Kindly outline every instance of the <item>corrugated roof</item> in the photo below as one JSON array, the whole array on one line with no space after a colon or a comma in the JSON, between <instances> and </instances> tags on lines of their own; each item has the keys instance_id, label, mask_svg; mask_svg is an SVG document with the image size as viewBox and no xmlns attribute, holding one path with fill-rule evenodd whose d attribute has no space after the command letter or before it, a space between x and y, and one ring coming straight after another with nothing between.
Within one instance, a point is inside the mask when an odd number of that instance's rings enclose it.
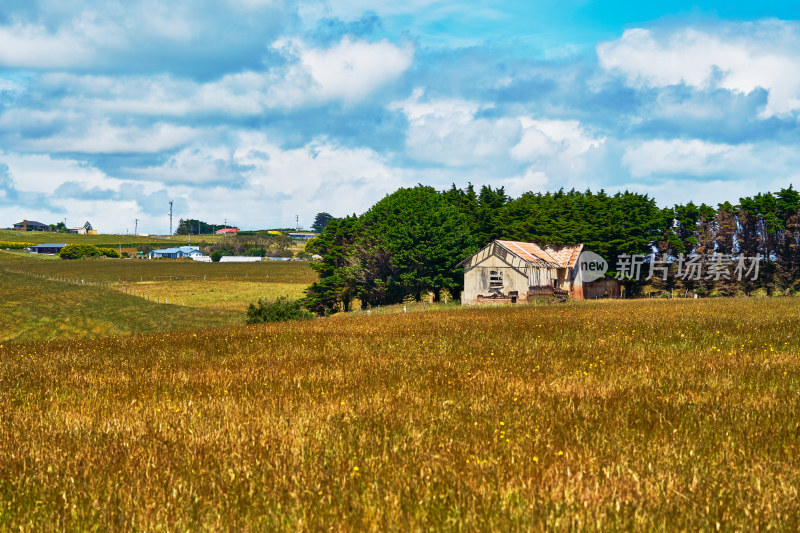
<instances>
[{"instance_id":1,"label":"corrugated roof","mask_svg":"<svg viewBox=\"0 0 800 533\"><path fill-rule=\"evenodd\" d=\"M535 263L543 262L555 265L561 268L573 268L583 248L583 244L556 247L550 246L542 248L538 244L526 242L497 240L496 242L511 252L528 262Z\"/></svg>"},{"instance_id":2,"label":"corrugated roof","mask_svg":"<svg viewBox=\"0 0 800 533\"><path fill-rule=\"evenodd\" d=\"M583 244L578 244L576 245L572 245L556 247L547 247L546 249L549 254L555 258L557 263L567 268L574 268L578 258L583 248Z\"/></svg>"},{"instance_id":3,"label":"corrugated roof","mask_svg":"<svg viewBox=\"0 0 800 533\"><path fill-rule=\"evenodd\" d=\"M182 246L184 247L170 248L154 250L151 252L160 254L167 253L175 253L182 252L184 253L199 252L199 248L187 246Z\"/></svg>"}]
</instances>

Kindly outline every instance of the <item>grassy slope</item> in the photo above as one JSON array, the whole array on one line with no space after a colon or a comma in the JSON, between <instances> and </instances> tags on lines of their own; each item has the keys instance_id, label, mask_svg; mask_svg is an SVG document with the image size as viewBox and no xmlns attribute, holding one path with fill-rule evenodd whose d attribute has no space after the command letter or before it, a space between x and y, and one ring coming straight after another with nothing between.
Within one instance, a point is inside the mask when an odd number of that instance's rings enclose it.
<instances>
[{"instance_id":1,"label":"grassy slope","mask_svg":"<svg viewBox=\"0 0 800 533\"><path fill-rule=\"evenodd\" d=\"M800 484L800 321L800 299L591 302L564 306L481 309L375 316L89 341L5 344L0 353L0 529L155 529L410 530L670 529L711 530L799 529L797 489Z\"/></svg>"},{"instance_id":2,"label":"grassy slope","mask_svg":"<svg viewBox=\"0 0 800 533\"><path fill-rule=\"evenodd\" d=\"M0 284L2 327L0 331L0 341L27 340L73 337L92 337L133 333L156 332L226 326L244 323L245 318L242 312L208 310L154 303L107 288L50 281L42 278L0 271Z\"/></svg>"}]
</instances>

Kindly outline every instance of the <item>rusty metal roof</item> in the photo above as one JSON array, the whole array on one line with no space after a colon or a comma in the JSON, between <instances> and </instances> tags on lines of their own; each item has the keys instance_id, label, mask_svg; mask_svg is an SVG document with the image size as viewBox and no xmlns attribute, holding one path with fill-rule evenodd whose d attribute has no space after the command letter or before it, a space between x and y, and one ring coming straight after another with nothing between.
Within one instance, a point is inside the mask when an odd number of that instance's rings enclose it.
<instances>
[{"instance_id":1,"label":"rusty metal roof","mask_svg":"<svg viewBox=\"0 0 800 533\"><path fill-rule=\"evenodd\" d=\"M556 247L546 247L545 249L549 254L555 258L557 263L567 268L574 268L580 254L583 249L583 244L578 244L576 245L571 245Z\"/></svg>"},{"instance_id":2,"label":"rusty metal roof","mask_svg":"<svg viewBox=\"0 0 800 533\"><path fill-rule=\"evenodd\" d=\"M548 246L543 248L534 243L497 240L495 242L526 261L532 263L539 263L544 262L562 268L574 268L576 262L583 248L583 244L563 246Z\"/></svg>"}]
</instances>

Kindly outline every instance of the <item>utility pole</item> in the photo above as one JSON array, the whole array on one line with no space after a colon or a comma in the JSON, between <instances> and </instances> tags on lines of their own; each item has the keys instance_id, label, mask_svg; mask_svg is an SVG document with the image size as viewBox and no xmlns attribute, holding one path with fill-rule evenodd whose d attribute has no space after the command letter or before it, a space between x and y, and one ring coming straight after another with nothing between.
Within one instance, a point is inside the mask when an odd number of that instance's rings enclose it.
<instances>
[{"instance_id":1,"label":"utility pole","mask_svg":"<svg viewBox=\"0 0 800 533\"><path fill-rule=\"evenodd\" d=\"M169 235L172 235L172 231L173 213L173 201L171 200L169 201L170 209L169 214L170 222L170 226Z\"/></svg>"},{"instance_id":2,"label":"utility pole","mask_svg":"<svg viewBox=\"0 0 800 533\"><path fill-rule=\"evenodd\" d=\"M300 231L299 219L299 215L296 215L296 227L297 231Z\"/></svg>"},{"instance_id":3,"label":"utility pole","mask_svg":"<svg viewBox=\"0 0 800 533\"><path fill-rule=\"evenodd\" d=\"M135 231L134 235L138 235L138 219L139 218L135 219Z\"/></svg>"}]
</instances>

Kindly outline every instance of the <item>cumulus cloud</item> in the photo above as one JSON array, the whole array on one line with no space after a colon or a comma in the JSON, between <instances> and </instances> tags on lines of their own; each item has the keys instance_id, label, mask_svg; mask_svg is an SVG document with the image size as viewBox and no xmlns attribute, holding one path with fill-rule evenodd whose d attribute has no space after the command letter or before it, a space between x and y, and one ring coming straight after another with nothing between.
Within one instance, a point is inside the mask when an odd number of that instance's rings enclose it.
<instances>
[{"instance_id":1,"label":"cumulus cloud","mask_svg":"<svg viewBox=\"0 0 800 533\"><path fill-rule=\"evenodd\" d=\"M419 161L431 162L452 167L487 166L497 168L500 163L509 171L507 161L515 161L522 166L537 165L541 169L558 163L572 165L591 149L601 146L605 139L591 133L576 120L539 120L526 116L496 116L490 113L492 106L459 99L425 99L422 90L416 90L410 99L392 104L406 113L409 123L406 143L407 153ZM526 176L539 176L535 171L527 171Z\"/></svg>"},{"instance_id":2,"label":"cumulus cloud","mask_svg":"<svg viewBox=\"0 0 800 533\"><path fill-rule=\"evenodd\" d=\"M275 86L274 93L278 96L282 96L288 101L298 103L312 98L319 101L340 100L349 104L357 102L386 84L396 79L411 66L414 55L413 47L409 45L401 47L387 41L371 42L355 40L346 35L339 43L329 48L313 48L298 40L279 41L275 46L286 55L297 58L298 63L289 69L286 75L287 84Z\"/></svg>"},{"instance_id":3,"label":"cumulus cloud","mask_svg":"<svg viewBox=\"0 0 800 533\"><path fill-rule=\"evenodd\" d=\"M800 109L800 24L793 22L772 20L767 21L722 25L707 29L688 28L660 29L637 28L625 31L619 40L601 43L596 47L601 68L621 73L631 85L641 87L661 87L683 84L699 89L720 88L746 93L762 88L769 92L768 102L763 110L763 117L787 114Z\"/></svg>"}]
</instances>

